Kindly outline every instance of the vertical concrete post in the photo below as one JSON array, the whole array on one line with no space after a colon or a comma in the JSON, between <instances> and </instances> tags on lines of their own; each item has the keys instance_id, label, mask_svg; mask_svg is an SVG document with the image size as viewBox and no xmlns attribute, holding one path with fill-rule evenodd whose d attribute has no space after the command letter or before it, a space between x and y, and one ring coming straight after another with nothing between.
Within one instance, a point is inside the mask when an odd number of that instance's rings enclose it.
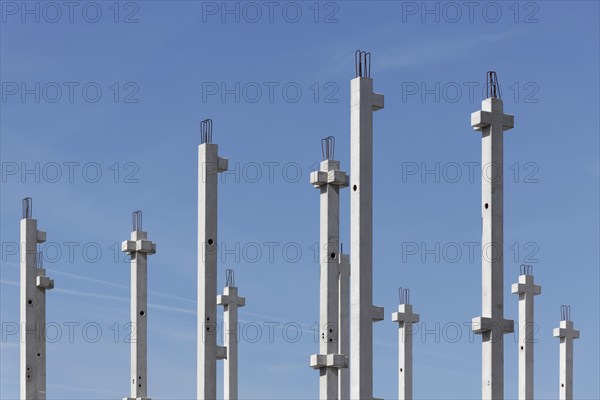
<instances>
[{"instance_id":1,"label":"vertical concrete post","mask_svg":"<svg viewBox=\"0 0 600 400\"><path fill-rule=\"evenodd\" d=\"M561 308L561 319L559 327L554 329L553 336L560 338L560 352L559 375L560 382L559 391L559 400L573 400L573 340L579 338L580 334L579 330L575 330L573 323L570 318L570 306L563 306Z\"/></svg>"},{"instance_id":2,"label":"vertical concrete post","mask_svg":"<svg viewBox=\"0 0 600 400\"><path fill-rule=\"evenodd\" d=\"M320 190L320 324L320 345L319 354L312 355L310 359L310 367L320 370L320 399L339 399L339 369L346 367L346 355L339 353L339 324L340 312L339 303L340 299L339 288L340 283L339 222L340 188L348 186L348 177L346 173L340 170L340 161L333 160L334 146L334 138L330 136L322 141L324 159L320 165L320 170L311 173L310 183Z\"/></svg>"},{"instance_id":3,"label":"vertical concrete post","mask_svg":"<svg viewBox=\"0 0 600 400\"><path fill-rule=\"evenodd\" d=\"M43 267L41 253L37 254L37 244L46 242L46 232L37 229L37 220L32 218L32 201L30 197L23 199L23 217L20 223L20 312L21 332L20 355L20 400L41 400L46 399L46 340L45 336L46 314L46 306L45 299L46 291L54 288L54 281L45 275Z\"/></svg>"},{"instance_id":4,"label":"vertical concrete post","mask_svg":"<svg viewBox=\"0 0 600 400\"><path fill-rule=\"evenodd\" d=\"M142 230L142 212L138 210L133 213L133 228L129 239L122 242L122 251L130 255L131 259L130 271L131 299L130 305L131 331L130 382L130 397L123 400L149 400L147 393L148 386L147 365L147 320L148 316L147 299L147 256L156 253L156 244L147 239L147 232Z\"/></svg>"},{"instance_id":5,"label":"vertical concrete post","mask_svg":"<svg viewBox=\"0 0 600 400\"><path fill-rule=\"evenodd\" d=\"M238 296L238 289L235 285L233 270L227 270L227 282L222 295L218 295L216 304L223 305L224 309L224 347L226 350L226 356L224 359L224 400L238 400L238 333L238 308L245 306L245 298Z\"/></svg>"},{"instance_id":6,"label":"vertical concrete post","mask_svg":"<svg viewBox=\"0 0 600 400\"><path fill-rule=\"evenodd\" d=\"M413 331L412 327L414 323L419 322L419 315L413 312L412 306L409 302L409 294L408 289L404 289L400 288L400 302L398 312L392 313L392 321L399 323L399 343L398 396L399 400L411 400L413 396Z\"/></svg>"},{"instance_id":7,"label":"vertical concrete post","mask_svg":"<svg viewBox=\"0 0 600 400\"><path fill-rule=\"evenodd\" d=\"M495 72L491 71L488 74L489 82L488 87L491 92L488 98L482 101L482 109L471 114L471 126L482 134L482 202L481 206L482 218L482 316L473 319L473 332L482 335L482 399L504 399L504 346L503 335L514 330L514 321L504 319L503 276L503 132L514 127L514 117L503 113L503 101L497 97L499 92Z\"/></svg>"},{"instance_id":8,"label":"vertical concrete post","mask_svg":"<svg viewBox=\"0 0 600 400\"><path fill-rule=\"evenodd\" d=\"M350 400L350 367L349 363L350 345L350 262L349 255L343 253L343 249L340 245L339 262L339 326L339 340L338 353L345 356L346 363L346 367L339 370L338 383L339 400Z\"/></svg>"},{"instance_id":9,"label":"vertical concrete post","mask_svg":"<svg viewBox=\"0 0 600 400\"><path fill-rule=\"evenodd\" d=\"M529 400L534 398L534 335L535 331L534 318L534 296L541 294L541 286L535 284L531 265L522 265L518 283L512 284L512 294L519 294L519 331L518 335L519 345L518 362L519 366L518 371L518 390L519 400Z\"/></svg>"},{"instance_id":10,"label":"vertical concrete post","mask_svg":"<svg viewBox=\"0 0 600 400\"><path fill-rule=\"evenodd\" d=\"M373 306L373 144L373 112L384 108L384 95L373 93L373 81L370 77L370 54L358 51L356 55L356 77L351 82L351 223L351 348L350 361L352 365L351 372L351 399L369 400L373 399L373 322L383 320L383 308Z\"/></svg>"},{"instance_id":11,"label":"vertical concrete post","mask_svg":"<svg viewBox=\"0 0 600 400\"><path fill-rule=\"evenodd\" d=\"M218 146L212 143L212 120L202 120L201 144L198 149L198 286L197 341L197 399L214 400L216 396L216 364L219 354L216 337L217 319L217 218L217 193L218 173L222 172L227 170L228 160L218 156Z\"/></svg>"}]
</instances>

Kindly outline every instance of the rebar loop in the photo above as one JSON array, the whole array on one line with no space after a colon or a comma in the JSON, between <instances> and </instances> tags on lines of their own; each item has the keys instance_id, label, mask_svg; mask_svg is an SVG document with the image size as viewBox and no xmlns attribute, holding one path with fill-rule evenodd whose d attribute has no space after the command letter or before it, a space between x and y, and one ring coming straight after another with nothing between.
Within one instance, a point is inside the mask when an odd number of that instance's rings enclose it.
<instances>
[{"instance_id":1,"label":"rebar loop","mask_svg":"<svg viewBox=\"0 0 600 400\"><path fill-rule=\"evenodd\" d=\"M32 217L32 199L31 197L27 197L22 199L22 205L23 219L31 219Z\"/></svg>"},{"instance_id":2,"label":"rebar loop","mask_svg":"<svg viewBox=\"0 0 600 400\"><path fill-rule=\"evenodd\" d=\"M142 212L141 210L137 210L132 213L132 219L133 231L142 231Z\"/></svg>"},{"instance_id":3,"label":"rebar loop","mask_svg":"<svg viewBox=\"0 0 600 400\"><path fill-rule=\"evenodd\" d=\"M355 63L356 77L363 77L370 78L370 74L371 54L370 52L363 51L358 49L355 53Z\"/></svg>"},{"instance_id":4,"label":"rebar loop","mask_svg":"<svg viewBox=\"0 0 600 400\"><path fill-rule=\"evenodd\" d=\"M36 267L39 268L43 268L43 252L41 251L36 253Z\"/></svg>"},{"instance_id":5,"label":"rebar loop","mask_svg":"<svg viewBox=\"0 0 600 400\"><path fill-rule=\"evenodd\" d=\"M212 129L213 123L212 119L206 119L202 121L201 122L201 144L210 143L212 143Z\"/></svg>"},{"instance_id":6,"label":"rebar loop","mask_svg":"<svg viewBox=\"0 0 600 400\"><path fill-rule=\"evenodd\" d=\"M520 267L520 274L523 275L533 275L533 265L523 264Z\"/></svg>"},{"instance_id":7,"label":"rebar loop","mask_svg":"<svg viewBox=\"0 0 600 400\"><path fill-rule=\"evenodd\" d=\"M235 287L235 277L234 270L232 269L226 269L226 286L231 287Z\"/></svg>"},{"instance_id":8,"label":"rebar loop","mask_svg":"<svg viewBox=\"0 0 600 400\"><path fill-rule=\"evenodd\" d=\"M486 88L486 98L501 98L501 94L500 87L498 81L497 73L494 71L487 71Z\"/></svg>"},{"instance_id":9,"label":"rebar loop","mask_svg":"<svg viewBox=\"0 0 600 400\"><path fill-rule=\"evenodd\" d=\"M334 158L335 142L335 138L332 136L328 136L328 137L321 139L321 143L323 160L333 160Z\"/></svg>"},{"instance_id":10,"label":"rebar loop","mask_svg":"<svg viewBox=\"0 0 600 400\"><path fill-rule=\"evenodd\" d=\"M571 309L570 305L561 305L561 320L566 321L570 320L571 318Z\"/></svg>"},{"instance_id":11,"label":"rebar loop","mask_svg":"<svg viewBox=\"0 0 600 400\"><path fill-rule=\"evenodd\" d=\"M400 304L404 304L409 305L410 303L410 292L408 288L404 288L400 287L398 289L399 296L399 300Z\"/></svg>"}]
</instances>

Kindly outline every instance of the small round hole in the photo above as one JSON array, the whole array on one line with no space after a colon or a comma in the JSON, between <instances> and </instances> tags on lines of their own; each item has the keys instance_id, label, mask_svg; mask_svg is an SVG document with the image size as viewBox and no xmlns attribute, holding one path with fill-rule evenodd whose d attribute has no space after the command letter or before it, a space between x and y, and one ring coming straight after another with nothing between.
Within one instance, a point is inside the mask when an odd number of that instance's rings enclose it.
<instances>
[{"instance_id":1,"label":"small round hole","mask_svg":"<svg viewBox=\"0 0 600 400\"><path fill-rule=\"evenodd\" d=\"M208 239L208 243L209 245L213 245L214 243L213 239Z\"/></svg>"},{"instance_id":2,"label":"small round hole","mask_svg":"<svg viewBox=\"0 0 600 400\"><path fill-rule=\"evenodd\" d=\"M561 384L561 387L564 387L564 384Z\"/></svg>"},{"instance_id":3,"label":"small round hole","mask_svg":"<svg viewBox=\"0 0 600 400\"><path fill-rule=\"evenodd\" d=\"M330 338L329 341L332 342L334 340Z\"/></svg>"},{"instance_id":4,"label":"small round hole","mask_svg":"<svg viewBox=\"0 0 600 400\"><path fill-rule=\"evenodd\" d=\"M400 372L403 372L403 368L400 368Z\"/></svg>"},{"instance_id":5,"label":"small round hole","mask_svg":"<svg viewBox=\"0 0 600 400\"><path fill-rule=\"evenodd\" d=\"M206 320L209 321L210 321L210 317L206 317Z\"/></svg>"},{"instance_id":6,"label":"small round hole","mask_svg":"<svg viewBox=\"0 0 600 400\"><path fill-rule=\"evenodd\" d=\"M142 311L140 311L140 315L143 316L145 315L145 313L142 309Z\"/></svg>"},{"instance_id":7,"label":"small round hole","mask_svg":"<svg viewBox=\"0 0 600 400\"><path fill-rule=\"evenodd\" d=\"M206 327L206 330L209 331L211 329L208 327Z\"/></svg>"},{"instance_id":8,"label":"small round hole","mask_svg":"<svg viewBox=\"0 0 600 400\"><path fill-rule=\"evenodd\" d=\"M32 304L32 300L30 298L27 302L29 302L27 303L31 305Z\"/></svg>"},{"instance_id":9,"label":"small round hole","mask_svg":"<svg viewBox=\"0 0 600 400\"><path fill-rule=\"evenodd\" d=\"M353 185L353 191L357 191L357 185Z\"/></svg>"},{"instance_id":10,"label":"small round hole","mask_svg":"<svg viewBox=\"0 0 600 400\"><path fill-rule=\"evenodd\" d=\"M41 353L37 353L37 356L40 357L41 355Z\"/></svg>"},{"instance_id":11,"label":"small round hole","mask_svg":"<svg viewBox=\"0 0 600 400\"><path fill-rule=\"evenodd\" d=\"M331 253L330 256L333 260L334 259L336 258L336 253Z\"/></svg>"},{"instance_id":12,"label":"small round hole","mask_svg":"<svg viewBox=\"0 0 600 400\"><path fill-rule=\"evenodd\" d=\"M486 208L484 209L488 209L489 206L488 203L485 203L484 207Z\"/></svg>"},{"instance_id":13,"label":"small round hole","mask_svg":"<svg viewBox=\"0 0 600 400\"><path fill-rule=\"evenodd\" d=\"M522 346L520 346L520 349L523 350L525 348Z\"/></svg>"}]
</instances>

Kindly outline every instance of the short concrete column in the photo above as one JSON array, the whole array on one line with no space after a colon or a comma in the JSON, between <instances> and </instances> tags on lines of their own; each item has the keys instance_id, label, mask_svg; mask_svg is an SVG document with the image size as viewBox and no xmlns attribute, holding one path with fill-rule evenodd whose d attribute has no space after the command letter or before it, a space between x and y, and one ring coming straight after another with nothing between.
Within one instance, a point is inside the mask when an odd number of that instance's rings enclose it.
<instances>
[{"instance_id":1,"label":"short concrete column","mask_svg":"<svg viewBox=\"0 0 600 400\"><path fill-rule=\"evenodd\" d=\"M133 228L129 240L122 241L122 251L130 255L131 259L131 277L130 282L131 288L130 292L131 300L130 305L131 327L130 396L123 400L149 400L147 395L148 387L147 362L147 320L148 316L147 299L147 256L156 253L156 244L148 240L147 233L142 230L142 211L135 211L133 215Z\"/></svg>"},{"instance_id":2,"label":"short concrete column","mask_svg":"<svg viewBox=\"0 0 600 400\"><path fill-rule=\"evenodd\" d=\"M530 400L534 398L534 345L535 341L534 336L535 332L534 317L534 296L541 294L541 286L535 284L533 274L533 266L527 265L522 265L518 283L512 284L512 294L519 294L519 330L518 335L519 345L518 362L519 366L518 373L518 386L519 400Z\"/></svg>"},{"instance_id":3,"label":"short concrete column","mask_svg":"<svg viewBox=\"0 0 600 400\"><path fill-rule=\"evenodd\" d=\"M561 308L561 319L559 327L554 329L553 336L560 338L560 352L559 375L560 384L559 389L559 400L573 400L573 340L579 338L580 334L579 330L575 330L570 315L570 306L563 305Z\"/></svg>"},{"instance_id":4,"label":"short concrete column","mask_svg":"<svg viewBox=\"0 0 600 400\"><path fill-rule=\"evenodd\" d=\"M419 321L419 314L414 313L409 300L409 289L399 288L400 302L398 312L392 313L392 321L399 323L399 349L398 390L398 396L399 400L411 400L413 397L413 324Z\"/></svg>"},{"instance_id":5,"label":"short concrete column","mask_svg":"<svg viewBox=\"0 0 600 400\"><path fill-rule=\"evenodd\" d=\"M472 332L482 335L482 399L504 399L504 334L514 330L514 322L504 318L503 251L503 132L514 127L514 116L503 113L503 103L499 96L498 84L495 72L491 71L488 74L488 98L482 101L482 109L471 114L471 124L474 129L481 132L482 142L482 201L481 205L482 225L482 316L472 319Z\"/></svg>"},{"instance_id":6,"label":"short concrete column","mask_svg":"<svg viewBox=\"0 0 600 400\"><path fill-rule=\"evenodd\" d=\"M227 279L223 294L217 296L217 304L224 306L224 347L226 350L226 356L224 359L224 400L238 400L238 344L239 340L238 331L238 308L245 306L245 298L238 296L238 289L235 285L234 274L234 270L226 270Z\"/></svg>"},{"instance_id":7,"label":"short concrete column","mask_svg":"<svg viewBox=\"0 0 600 400\"><path fill-rule=\"evenodd\" d=\"M37 229L37 220L32 218L32 199L28 197L23 200L23 217L20 223L20 316L21 328L20 359L20 400L46 400L46 339L45 335L46 321L46 291L54 288L54 281L45 275L43 264L42 254L37 252L37 244L46 242L46 232Z\"/></svg>"}]
</instances>

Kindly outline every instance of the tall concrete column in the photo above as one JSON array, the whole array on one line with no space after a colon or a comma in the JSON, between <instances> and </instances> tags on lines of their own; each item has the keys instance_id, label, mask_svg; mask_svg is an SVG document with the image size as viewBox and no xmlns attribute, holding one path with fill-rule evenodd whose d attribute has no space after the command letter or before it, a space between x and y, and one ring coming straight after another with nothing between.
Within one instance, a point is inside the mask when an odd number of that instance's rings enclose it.
<instances>
[{"instance_id":1,"label":"tall concrete column","mask_svg":"<svg viewBox=\"0 0 600 400\"><path fill-rule=\"evenodd\" d=\"M135 211L133 215L133 228L129 239L122 242L122 251L130 255L131 259L130 283L131 287L130 293L131 299L130 303L131 333L130 380L130 396L123 400L149 400L147 393L148 384L147 365L147 320L148 316L147 301L147 256L156 253L156 244L147 239L147 232L142 230L142 211Z\"/></svg>"},{"instance_id":2,"label":"tall concrete column","mask_svg":"<svg viewBox=\"0 0 600 400\"><path fill-rule=\"evenodd\" d=\"M338 383L339 400L350 400L350 367L349 363L350 345L350 262L349 255L343 253L343 249L340 245L339 262L339 318L338 322L339 330L339 340L338 353L345 356L346 362L346 367L339 370Z\"/></svg>"},{"instance_id":3,"label":"tall concrete column","mask_svg":"<svg viewBox=\"0 0 600 400\"><path fill-rule=\"evenodd\" d=\"M413 396L413 324L419 321L419 314L414 313L411 305L409 301L409 290L400 288L400 302L398 312L392 313L392 321L399 323L399 349L398 390L398 396L399 400L411 400Z\"/></svg>"},{"instance_id":4,"label":"tall concrete column","mask_svg":"<svg viewBox=\"0 0 600 400\"><path fill-rule=\"evenodd\" d=\"M21 328L20 359L20 400L41 400L46 399L46 340L45 336L46 318L46 291L54 288L54 281L45 275L43 267L41 253L37 253L37 244L46 242L46 232L37 229L37 220L32 218L32 201L30 197L23 199L23 217L20 223L20 316Z\"/></svg>"},{"instance_id":5,"label":"tall concrete column","mask_svg":"<svg viewBox=\"0 0 600 400\"><path fill-rule=\"evenodd\" d=\"M573 340L579 338L580 334L579 330L575 330L573 323L570 318L570 306L561 306L561 319L559 327L554 329L553 336L560 338L560 352L559 375L560 382L559 391L559 400L573 400Z\"/></svg>"},{"instance_id":6,"label":"tall concrete column","mask_svg":"<svg viewBox=\"0 0 600 400\"><path fill-rule=\"evenodd\" d=\"M348 186L348 177L346 173L340 170L340 161L333 160L334 146L334 137L323 138L323 160L320 165L320 170L311 173L310 180L311 184L320 190L320 337L320 345L319 354L312 355L310 359L310 367L320 370L320 399L339 399L339 369L346 367L346 355L339 353L339 303L340 299L339 288L340 283L339 224L340 188Z\"/></svg>"},{"instance_id":7,"label":"tall concrete column","mask_svg":"<svg viewBox=\"0 0 600 400\"><path fill-rule=\"evenodd\" d=\"M356 55L356 77L351 82L351 206L351 305L351 352L350 356L351 370L351 399L372 400L373 394L373 322L383 320L383 307L373 307L373 112L384 108L384 95L373 93L373 81L370 77L370 54L358 51Z\"/></svg>"},{"instance_id":8,"label":"tall concrete column","mask_svg":"<svg viewBox=\"0 0 600 400\"><path fill-rule=\"evenodd\" d=\"M214 400L216 396L216 363L222 351L218 349L216 337L217 319L217 214L217 193L218 173L226 171L228 166L228 160L218 156L218 146L212 143L212 120L202 121L201 143L198 149L198 281L197 348L197 399Z\"/></svg>"},{"instance_id":9,"label":"tall concrete column","mask_svg":"<svg viewBox=\"0 0 600 400\"><path fill-rule=\"evenodd\" d=\"M519 365L518 376L518 391L520 400L529 400L534 398L534 336L535 332L534 317L534 296L541 294L541 286L535 284L532 272L532 266L526 265L522 265L518 283L512 284L512 294L519 294L519 350L518 361Z\"/></svg>"},{"instance_id":10,"label":"tall concrete column","mask_svg":"<svg viewBox=\"0 0 600 400\"><path fill-rule=\"evenodd\" d=\"M499 91L495 72L491 71L488 75L488 98L482 101L482 110L472 113L471 126L482 134L482 202L481 206L482 218L482 316L473 319L473 332L482 335L482 399L504 399L504 347L503 334L514 331L514 321L504 319L503 274L503 132L514 127L514 117L503 113L503 101L498 97Z\"/></svg>"},{"instance_id":11,"label":"tall concrete column","mask_svg":"<svg viewBox=\"0 0 600 400\"><path fill-rule=\"evenodd\" d=\"M218 295L216 304L223 305L224 309L224 347L226 350L226 356L224 359L224 400L238 400L238 333L238 308L245 306L245 298L238 296L238 289L235 285L233 270L227 270L227 282L222 295Z\"/></svg>"}]
</instances>

